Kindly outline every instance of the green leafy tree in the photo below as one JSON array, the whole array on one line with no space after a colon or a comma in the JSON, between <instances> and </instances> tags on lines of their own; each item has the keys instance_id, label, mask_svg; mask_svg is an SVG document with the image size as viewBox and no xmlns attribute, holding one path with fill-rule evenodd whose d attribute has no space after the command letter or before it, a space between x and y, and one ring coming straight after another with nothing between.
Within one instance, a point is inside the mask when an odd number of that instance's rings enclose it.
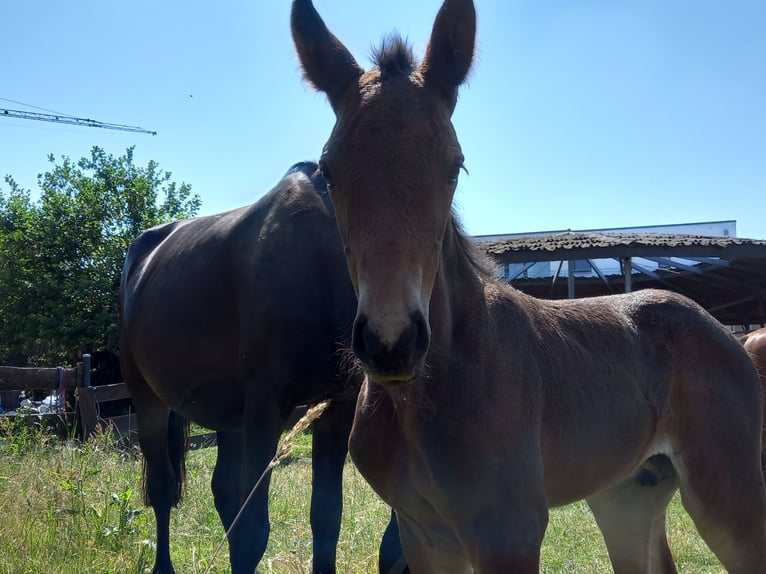
<instances>
[{"instance_id":1,"label":"green leafy tree","mask_svg":"<svg viewBox=\"0 0 766 574\"><path fill-rule=\"evenodd\" d=\"M64 156L59 162L49 155L50 170L38 176L40 198L34 202L29 191L20 188L11 176L5 176L8 192L0 191L0 364L59 364L73 361L78 353L114 347L117 338L119 281L125 254L132 240L144 229L164 222L194 216L202 202L187 183L178 184L152 160L145 168L134 164L132 146L122 156L116 157L95 146L90 155L75 162Z\"/></svg>"}]
</instances>

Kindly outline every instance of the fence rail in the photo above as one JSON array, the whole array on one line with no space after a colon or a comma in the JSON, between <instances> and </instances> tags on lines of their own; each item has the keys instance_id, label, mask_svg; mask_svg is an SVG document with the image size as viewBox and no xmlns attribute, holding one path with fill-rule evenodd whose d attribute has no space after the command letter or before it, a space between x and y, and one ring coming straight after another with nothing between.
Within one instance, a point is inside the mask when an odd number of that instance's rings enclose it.
<instances>
[{"instance_id":1,"label":"fence rail","mask_svg":"<svg viewBox=\"0 0 766 574\"><path fill-rule=\"evenodd\" d=\"M15 394L16 400L20 391L28 392L37 390L54 391L61 389L61 376L63 370L64 382L63 387L68 395L74 388L75 410L66 411L66 397L63 398L64 412L15 416L29 416L56 422L63 420L70 425L77 425L80 437L84 439L90 436L100 427L111 427L132 443L137 439L137 424L135 414L120 415L104 419L100 417L101 405L118 400L131 398L125 383L94 386L90 384L91 364L90 355L85 354L82 362L73 368L49 368L0 366L0 400L5 404ZM189 450L217 446L215 433L204 433L189 437Z\"/></svg>"},{"instance_id":2,"label":"fence rail","mask_svg":"<svg viewBox=\"0 0 766 574\"><path fill-rule=\"evenodd\" d=\"M15 391L54 390L59 389L60 377L60 368L15 367L7 366L0 366L0 391L4 392ZM79 372L81 367L63 368L65 381L78 380L82 377Z\"/></svg>"}]
</instances>

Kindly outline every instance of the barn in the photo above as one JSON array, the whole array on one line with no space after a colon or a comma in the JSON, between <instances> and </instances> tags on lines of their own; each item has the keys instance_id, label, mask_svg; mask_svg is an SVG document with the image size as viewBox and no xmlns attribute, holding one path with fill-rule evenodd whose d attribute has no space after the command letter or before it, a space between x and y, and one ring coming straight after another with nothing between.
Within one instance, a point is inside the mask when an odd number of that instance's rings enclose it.
<instances>
[{"instance_id":1,"label":"barn","mask_svg":"<svg viewBox=\"0 0 766 574\"><path fill-rule=\"evenodd\" d=\"M658 288L672 290L695 300L721 322L738 330L747 330L766 324L766 241L736 237L736 221L723 221L633 228L573 231L569 230L497 236L478 236L474 239L498 263L501 276L516 288L536 297L552 299L583 297L620 293L649 288Z\"/></svg>"}]
</instances>

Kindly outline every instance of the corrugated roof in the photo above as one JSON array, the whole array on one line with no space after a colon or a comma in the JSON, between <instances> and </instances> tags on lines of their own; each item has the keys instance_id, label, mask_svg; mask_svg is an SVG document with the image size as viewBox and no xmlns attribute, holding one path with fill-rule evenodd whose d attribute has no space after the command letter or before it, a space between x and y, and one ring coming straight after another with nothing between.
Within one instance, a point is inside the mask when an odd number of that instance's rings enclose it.
<instances>
[{"instance_id":1,"label":"corrugated roof","mask_svg":"<svg viewBox=\"0 0 766 574\"><path fill-rule=\"evenodd\" d=\"M499 241L479 243L489 255L501 256L509 252L555 252L561 250L626 247L657 248L663 250L671 250L678 247L726 248L734 246L750 246L766 248L766 241L731 237L651 233L586 232L564 232L564 233L516 238Z\"/></svg>"},{"instance_id":2,"label":"corrugated roof","mask_svg":"<svg viewBox=\"0 0 766 574\"><path fill-rule=\"evenodd\" d=\"M766 323L766 241L732 237L717 237L683 234L602 232L564 232L547 235L535 235L490 242L478 242L481 247L499 264L582 260L640 258L664 258L672 265L668 258L687 258L699 262L692 267L660 268L648 274L643 272L635 276L637 265L633 264L632 290L652 287L669 289L683 294L695 300L725 324ZM565 298L568 294L567 281L557 281L549 277L520 277L512 280L512 285L532 295L543 298ZM575 296L580 297L623 292L625 288L624 278L620 276L599 277L575 277Z\"/></svg>"}]
</instances>

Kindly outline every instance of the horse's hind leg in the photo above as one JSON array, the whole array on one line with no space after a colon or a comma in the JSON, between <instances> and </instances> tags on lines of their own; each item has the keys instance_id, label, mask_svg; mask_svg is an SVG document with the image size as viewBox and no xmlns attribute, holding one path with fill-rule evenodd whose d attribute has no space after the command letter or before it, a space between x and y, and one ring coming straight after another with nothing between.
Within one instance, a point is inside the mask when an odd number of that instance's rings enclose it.
<instances>
[{"instance_id":1,"label":"horse's hind leg","mask_svg":"<svg viewBox=\"0 0 766 574\"><path fill-rule=\"evenodd\" d=\"M675 453L671 456L680 475L682 501L702 537L730 574L747 574L766 572L766 492L760 461L761 445L760 413L753 411L760 408L761 398L741 396L732 402L725 391L713 397L684 396L685 418L679 421L679 434L674 440ZM725 385L729 379L722 376L720 385Z\"/></svg>"},{"instance_id":2,"label":"horse's hind leg","mask_svg":"<svg viewBox=\"0 0 766 574\"><path fill-rule=\"evenodd\" d=\"M217 459L211 483L216 508L225 531L229 529L239 509L243 499L241 492L242 432L229 432L217 431Z\"/></svg>"},{"instance_id":3,"label":"horse's hind leg","mask_svg":"<svg viewBox=\"0 0 766 574\"><path fill-rule=\"evenodd\" d=\"M669 460L664 457L653 457L650 467L641 470L638 474L607 490L598 493L587 500L605 540L615 574L675 574L676 570L666 537L665 524L665 510L678 486L677 478Z\"/></svg>"},{"instance_id":4,"label":"horse's hind leg","mask_svg":"<svg viewBox=\"0 0 766 574\"><path fill-rule=\"evenodd\" d=\"M171 561L169 547L169 525L171 508L179 502L184 478L181 471L183 464L183 444L184 438L181 430L171 433L170 422L175 426L183 424L179 416L173 415L172 422L170 408L153 394L147 386L134 383L129 385L137 416L139 444L144 458L144 500L154 509L157 531L157 542L156 559L152 574L170 574L174 572ZM175 435L177 444L170 444L171 435Z\"/></svg>"},{"instance_id":5,"label":"horse's hind leg","mask_svg":"<svg viewBox=\"0 0 766 574\"><path fill-rule=\"evenodd\" d=\"M311 525L313 537L313 574L334 574L336 570L336 550L340 531L342 508L342 475L348 449L348 440L353 420L356 401L354 397L333 399L323 414L313 423L312 466Z\"/></svg>"}]
</instances>

